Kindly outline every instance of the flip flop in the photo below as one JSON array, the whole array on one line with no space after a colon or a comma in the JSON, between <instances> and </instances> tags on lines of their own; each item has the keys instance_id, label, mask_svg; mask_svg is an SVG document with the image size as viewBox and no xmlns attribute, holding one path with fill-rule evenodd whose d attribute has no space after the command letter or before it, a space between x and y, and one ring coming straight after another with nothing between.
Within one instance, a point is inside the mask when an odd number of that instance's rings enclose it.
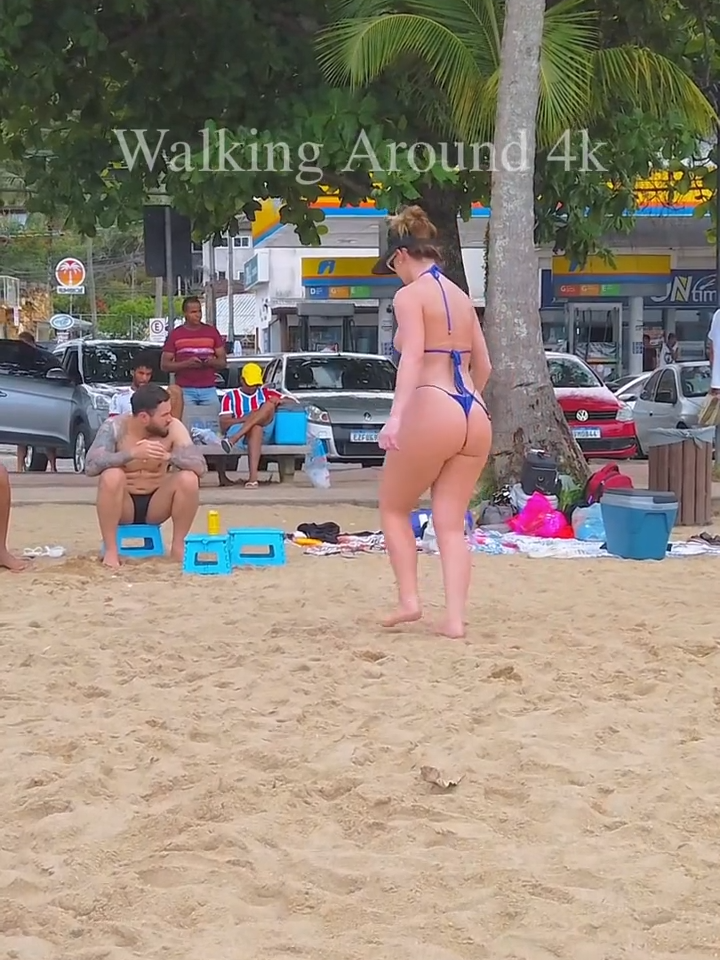
<instances>
[{"instance_id":1,"label":"flip flop","mask_svg":"<svg viewBox=\"0 0 720 960\"><path fill-rule=\"evenodd\" d=\"M41 557L45 557L55 559L59 559L65 555L65 548L61 546L51 546L45 545L32 548L26 548L23 552L23 557L30 559Z\"/></svg>"},{"instance_id":2,"label":"flip flop","mask_svg":"<svg viewBox=\"0 0 720 960\"><path fill-rule=\"evenodd\" d=\"M249 481L245 483L245 489L258 489L259 485L258 481Z\"/></svg>"}]
</instances>

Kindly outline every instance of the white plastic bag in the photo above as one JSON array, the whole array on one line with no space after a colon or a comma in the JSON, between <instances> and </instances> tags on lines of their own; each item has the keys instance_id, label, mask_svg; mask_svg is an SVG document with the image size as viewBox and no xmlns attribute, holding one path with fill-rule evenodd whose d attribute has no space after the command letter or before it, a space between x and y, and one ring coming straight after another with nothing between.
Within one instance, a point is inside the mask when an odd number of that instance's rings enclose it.
<instances>
[{"instance_id":1,"label":"white plastic bag","mask_svg":"<svg viewBox=\"0 0 720 960\"><path fill-rule=\"evenodd\" d=\"M326 489L330 488L330 472L323 442L318 438L309 437L309 445L304 464L305 471L311 483L315 488Z\"/></svg>"}]
</instances>

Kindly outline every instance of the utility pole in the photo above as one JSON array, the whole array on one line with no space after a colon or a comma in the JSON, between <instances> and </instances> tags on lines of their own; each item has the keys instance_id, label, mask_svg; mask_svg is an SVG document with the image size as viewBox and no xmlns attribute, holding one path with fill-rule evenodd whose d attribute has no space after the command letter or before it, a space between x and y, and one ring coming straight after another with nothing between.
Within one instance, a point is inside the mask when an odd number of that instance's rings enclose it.
<instances>
[{"instance_id":1,"label":"utility pole","mask_svg":"<svg viewBox=\"0 0 720 960\"><path fill-rule=\"evenodd\" d=\"M87 242L87 258L88 262L87 267L88 289L91 308L91 317L93 332L93 336L97 336L97 305L93 255L93 241L92 237L88 237Z\"/></svg>"},{"instance_id":2,"label":"utility pole","mask_svg":"<svg viewBox=\"0 0 720 960\"><path fill-rule=\"evenodd\" d=\"M172 250L172 212L169 204L164 207L165 217L165 248L166 270L166 281L168 301L168 330L171 331L174 327L174 311L175 279L173 275Z\"/></svg>"},{"instance_id":3,"label":"utility pole","mask_svg":"<svg viewBox=\"0 0 720 960\"><path fill-rule=\"evenodd\" d=\"M234 316L234 235L228 234L228 331L227 338L230 343L234 352L235 333Z\"/></svg>"},{"instance_id":4,"label":"utility pole","mask_svg":"<svg viewBox=\"0 0 720 960\"><path fill-rule=\"evenodd\" d=\"M163 308L163 277L155 277L155 315L158 319L164 315Z\"/></svg>"}]
</instances>

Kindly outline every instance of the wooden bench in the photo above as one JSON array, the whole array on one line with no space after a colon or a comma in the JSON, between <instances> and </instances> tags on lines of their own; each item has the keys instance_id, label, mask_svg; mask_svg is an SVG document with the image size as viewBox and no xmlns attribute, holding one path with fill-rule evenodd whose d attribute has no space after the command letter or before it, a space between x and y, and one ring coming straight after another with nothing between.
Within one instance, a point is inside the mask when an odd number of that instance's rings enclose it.
<instances>
[{"instance_id":1,"label":"wooden bench","mask_svg":"<svg viewBox=\"0 0 720 960\"><path fill-rule=\"evenodd\" d=\"M260 470L266 471L268 464L275 463L278 467L279 482L292 480L298 467L298 461L304 460L308 448L307 444L290 446L271 444L264 444L261 449ZM186 405L183 415L183 421L189 430L193 427L212 430L220 435L219 423L216 408L206 406ZM200 445L209 468L216 469L220 464L229 472L237 472L240 460L247 457L247 453L242 451L227 453L220 446Z\"/></svg>"}]
</instances>

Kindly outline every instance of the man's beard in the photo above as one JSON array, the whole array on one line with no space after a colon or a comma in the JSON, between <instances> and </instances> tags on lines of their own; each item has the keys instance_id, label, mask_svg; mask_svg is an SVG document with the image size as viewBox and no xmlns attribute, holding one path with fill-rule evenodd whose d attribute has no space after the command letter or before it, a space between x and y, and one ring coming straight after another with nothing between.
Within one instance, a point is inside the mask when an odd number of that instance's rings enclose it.
<instances>
[{"instance_id":1,"label":"man's beard","mask_svg":"<svg viewBox=\"0 0 720 960\"><path fill-rule=\"evenodd\" d=\"M168 436L169 432L169 427L163 427L155 425L149 423L146 428L146 432L149 436L153 437L157 437L164 438Z\"/></svg>"}]
</instances>

